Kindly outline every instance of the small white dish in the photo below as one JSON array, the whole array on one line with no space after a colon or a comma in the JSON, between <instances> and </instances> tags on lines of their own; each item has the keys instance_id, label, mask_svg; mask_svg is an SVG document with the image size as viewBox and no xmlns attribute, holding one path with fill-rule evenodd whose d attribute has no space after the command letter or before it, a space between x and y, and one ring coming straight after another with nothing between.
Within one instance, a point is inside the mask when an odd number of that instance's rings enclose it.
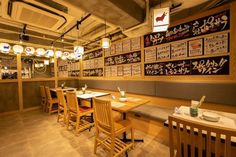
<instances>
[{"instance_id":1,"label":"small white dish","mask_svg":"<svg viewBox=\"0 0 236 157\"><path fill-rule=\"evenodd\" d=\"M220 120L220 116L216 113L212 112L203 112L202 115L203 119L208 120L206 121L217 122Z\"/></svg>"},{"instance_id":2,"label":"small white dish","mask_svg":"<svg viewBox=\"0 0 236 157\"><path fill-rule=\"evenodd\" d=\"M119 98L120 101L123 102L127 101L127 98Z\"/></svg>"}]
</instances>

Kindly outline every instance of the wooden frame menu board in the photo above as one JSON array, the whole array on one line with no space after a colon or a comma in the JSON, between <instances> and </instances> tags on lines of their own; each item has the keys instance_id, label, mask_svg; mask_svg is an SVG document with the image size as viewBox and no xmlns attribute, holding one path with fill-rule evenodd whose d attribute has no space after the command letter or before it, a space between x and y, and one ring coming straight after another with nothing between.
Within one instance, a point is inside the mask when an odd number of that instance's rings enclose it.
<instances>
[{"instance_id":1,"label":"wooden frame menu board","mask_svg":"<svg viewBox=\"0 0 236 157\"><path fill-rule=\"evenodd\" d=\"M218 32L230 29L230 10L226 10L221 12L201 18L185 23L175 26L168 28L168 31L164 32L153 33L145 35L144 36L144 47L154 46L157 45L170 42L184 39L203 35L211 33Z\"/></svg>"},{"instance_id":2,"label":"wooden frame menu board","mask_svg":"<svg viewBox=\"0 0 236 157\"><path fill-rule=\"evenodd\" d=\"M229 68L230 62L228 54L227 56L210 57L208 58L190 59L186 60L174 61L155 63L148 63L144 65L145 71L145 76L154 76L175 75L228 75L229 73Z\"/></svg>"},{"instance_id":3,"label":"wooden frame menu board","mask_svg":"<svg viewBox=\"0 0 236 157\"><path fill-rule=\"evenodd\" d=\"M83 57L83 76L86 77L90 77L90 76L92 77L96 76L100 77L103 76L103 50L101 49L97 49L99 50L95 50L84 54Z\"/></svg>"}]
</instances>

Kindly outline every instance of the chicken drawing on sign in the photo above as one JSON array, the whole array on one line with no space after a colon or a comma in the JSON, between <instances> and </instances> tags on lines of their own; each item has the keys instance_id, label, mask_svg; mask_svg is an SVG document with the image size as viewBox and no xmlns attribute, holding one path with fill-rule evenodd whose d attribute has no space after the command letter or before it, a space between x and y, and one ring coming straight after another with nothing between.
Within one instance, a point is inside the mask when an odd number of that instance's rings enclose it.
<instances>
[{"instance_id":1,"label":"chicken drawing on sign","mask_svg":"<svg viewBox=\"0 0 236 157\"><path fill-rule=\"evenodd\" d=\"M160 17L156 17L156 22L163 21L167 14L168 13L164 12L163 13Z\"/></svg>"},{"instance_id":2,"label":"chicken drawing on sign","mask_svg":"<svg viewBox=\"0 0 236 157\"><path fill-rule=\"evenodd\" d=\"M213 58L211 61L211 59L196 61L192 62L193 68L193 70L196 70L202 74L216 74L223 68L224 64L228 62L229 61L225 58L221 58L219 62L220 63L216 62Z\"/></svg>"}]
</instances>

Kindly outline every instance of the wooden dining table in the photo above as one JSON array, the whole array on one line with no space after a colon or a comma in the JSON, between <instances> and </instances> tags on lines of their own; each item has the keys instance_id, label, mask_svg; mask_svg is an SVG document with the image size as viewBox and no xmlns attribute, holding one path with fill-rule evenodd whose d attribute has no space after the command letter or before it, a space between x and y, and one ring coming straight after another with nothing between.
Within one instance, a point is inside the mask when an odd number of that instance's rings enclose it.
<instances>
[{"instance_id":1,"label":"wooden dining table","mask_svg":"<svg viewBox=\"0 0 236 157\"><path fill-rule=\"evenodd\" d=\"M76 91L76 88L72 87L68 87L60 88L62 87L59 87L55 88L50 88L50 91L55 92L57 92L55 91L59 89L62 90L63 92L70 91Z\"/></svg>"}]
</instances>

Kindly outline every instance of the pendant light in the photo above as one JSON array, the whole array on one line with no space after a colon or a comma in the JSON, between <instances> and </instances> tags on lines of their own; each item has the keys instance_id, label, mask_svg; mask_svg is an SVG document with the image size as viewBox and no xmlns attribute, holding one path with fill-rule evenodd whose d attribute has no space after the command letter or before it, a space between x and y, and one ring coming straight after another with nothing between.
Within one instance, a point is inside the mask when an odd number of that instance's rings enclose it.
<instances>
[{"instance_id":1,"label":"pendant light","mask_svg":"<svg viewBox=\"0 0 236 157\"><path fill-rule=\"evenodd\" d=\"M3 54L8 54L11 48L11 46L7 43L0 43L0 52L5 53Z\"/></svg>"},{"instance_id":2,"label":"pendant light","mask_svg":"<svg viewBox=\"0 0 236 157\"><path fill-rule=\"evenodd\" d=\"M105 21L105 34L104 38L101 39L101 47L105 49L109 48L111 44L111 43L110 39L106 37L106 19Z\"/></svg>"},{"instance_id":3,"label":"pendant light","mask_svg":"<svg viewBox=\"0 0 236 157\"><path fill-rule=\"evenodd\" d=\"M46 51L42 48L37 48L36 51L36 56L39 56L40 57L45 55Z\"/></svg>"},{"instance_id":4,"label":"pendant light","mask_svg":"<svg viewBox=\"0 0 236 157\"><path fill-rule=\"evenodd\" d=\"M23 51L23 46L19 45L14 45L13 48L14 54L21 54Z\"/></svg>"},{"instance_id":5,"label":"pendant light","mask_svg":"<svg viewBox=\"0 0 236 157\"><path fill-rule=\"evenodd\" d=\"M60 58L62 55L62 51L59 51L59 50L55 52L56 54L56 58Z\"/></svg>"},{"instance_id":6,"label":"pendant light","mask_svg":"<svg viewBox=\"0 0 236 157\"><path fill-rule=\"evenodd\" d=\"M32 47L26 47L25 50L25 52L27 56L31 56L35 53L35 49Z\"/></svg>"},{"instance_id":7,"label":"pendant light","mask_svg":"<svg viewBox=\"0 0 236 157\"><path fill-rule=\"evenodd\" d=\"M77 23L77 45L74 46L74 54L77 55L83 55L84 53L84 47L80 45L79 44L79 23Z\"/></svg>"}]
</instances>

